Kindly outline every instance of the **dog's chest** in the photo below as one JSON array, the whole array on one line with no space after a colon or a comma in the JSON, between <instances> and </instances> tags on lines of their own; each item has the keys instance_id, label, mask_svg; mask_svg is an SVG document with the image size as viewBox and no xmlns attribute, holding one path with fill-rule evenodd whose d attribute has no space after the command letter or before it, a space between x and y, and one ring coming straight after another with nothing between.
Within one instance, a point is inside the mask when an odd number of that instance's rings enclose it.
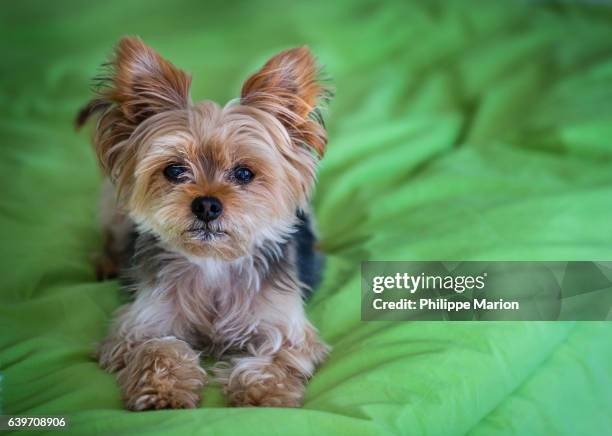
<instances>
[{"instance_id":1,"label":"dog's chest","mask_svg":"<svg viewBox=\"0 0 612 436\"><path fill-rule=\"evenodd\" d=\"M259 290L259 277L251 262L243 260L236 262L224 262L213 259L191 259L188 265L184 265L184 271L179 275L180 279L176 284L175 293L180 316L189 324L188 329L197 336L197 340L217 348L226 348L238 346L247 341L257 326L251 307Z\"/></svg>"},{"instance_id":2,"label":"dog's chest","mask_svg":"<svg viewBox=\"0 0 612 436\"><path fill-rule=\"evenodd\" d=\"M204 258L202 259L194 259L189 261L194 265L192 273L201 276L198 278L202 281L201 286L210 292L215 293L224 292L221 290L231 291L233 286L231 278L232 270L233 269L231 263L225 262L210 258Z\"/></svg>"}]
</instances>

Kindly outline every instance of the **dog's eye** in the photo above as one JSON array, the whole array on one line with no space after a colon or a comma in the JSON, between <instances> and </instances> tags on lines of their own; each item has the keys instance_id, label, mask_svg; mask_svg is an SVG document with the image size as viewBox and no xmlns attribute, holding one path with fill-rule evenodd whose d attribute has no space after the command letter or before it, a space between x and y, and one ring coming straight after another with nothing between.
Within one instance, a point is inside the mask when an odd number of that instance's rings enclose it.
<instances>
[{"instance_id":1,"label":"dog's eye","mask_svg":"<svg viewBox=\"0 0 612 436\"><path fill-rule=\"evenodd\" d=\"M184 166L177 164L171 164L164 169L164 174L166 178L170 181L174 183L179 183L185 181L186 177L185 178L188 168Z\"/></svg>"},{"instance_id":2,"label":"dog's eye","mask_svg":"<svg viewBox=\"0 0 612 436\"><path fill-rule=\"evenodd\" d=\"M246 184L251 182L254 177L254 173L248 168L244 166L237 166L232 172L232 176L234 180L241 184Z\"/></svg>"}]
</instances>

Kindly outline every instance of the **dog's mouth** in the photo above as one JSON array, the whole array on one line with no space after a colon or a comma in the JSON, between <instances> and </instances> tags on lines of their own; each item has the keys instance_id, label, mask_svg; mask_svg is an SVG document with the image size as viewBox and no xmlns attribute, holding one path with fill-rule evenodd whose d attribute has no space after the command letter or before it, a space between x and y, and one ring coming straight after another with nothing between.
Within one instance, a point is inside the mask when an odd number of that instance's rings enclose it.
<instances>
[{"instance_id":1,"label":"dog's mouth","mask_svg":"<svg viewBox=\"0 0 612 436\"><path fill-rule=\"evenodd\" d=\"M228 236L227 232L218 230L214 230L207 227L201 228L190 228L184 232L189 235L190 239L204 242L208 242L224 238Z\"/></svg>"}]
</instances>

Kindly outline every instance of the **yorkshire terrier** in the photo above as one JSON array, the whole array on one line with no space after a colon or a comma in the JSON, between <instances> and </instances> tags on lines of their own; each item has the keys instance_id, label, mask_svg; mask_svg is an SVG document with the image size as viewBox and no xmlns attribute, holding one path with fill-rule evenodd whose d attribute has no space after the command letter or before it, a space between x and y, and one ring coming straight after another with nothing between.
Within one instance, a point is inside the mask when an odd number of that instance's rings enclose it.
<instances>
[{"instance_id":1,"label":"yorkshire terrier","mask_svg":"<svg viewBox=\"0 0 612 436\"><path fill-rule=\"evenodd\" d=\"M200 355L218 359L211 371L222 384L229 403L239 406L299 407L303 401L305 384L330 350L306 317L302 301L319 263L309 211L309 198L315 182L316 168L328 141L320 111L331 95L307 46L279 52L243 84L240 97L222 107L211 101L192 102L189 95L190 77L137 38L127 37L119 41L105 77L101 78L96 96L76 117L79 127L91 116L97 116L94 141L97 158L106 178L102 206L106 253L101 270L119 269L134 293L132 301L119 309L106 339L96 348L100 367L116 374L127 409L196 408L208 375L200 365Z\"/></svg>"}]
</instances>

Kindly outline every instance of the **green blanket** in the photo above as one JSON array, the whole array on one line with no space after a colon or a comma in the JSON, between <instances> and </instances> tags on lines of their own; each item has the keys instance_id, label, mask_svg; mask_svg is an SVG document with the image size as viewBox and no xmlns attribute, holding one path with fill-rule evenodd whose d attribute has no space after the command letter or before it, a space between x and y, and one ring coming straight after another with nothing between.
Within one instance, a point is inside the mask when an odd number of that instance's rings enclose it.
<instances>
[{"instance_id":1,"label":"green blanket","mask_svg":"<svg viewBox=\"0 0 612 436\"><path fill-rule=\"evenodd\" d=\"M187 434L270 435L339 433L348 435L393 434L610 434L612 429L612 323L511 323L361 322L359 268L361 260L481 259L612 260L612 6L597 2L452 2L385 3L376 1L270 2L261 0L241 3L214 1L17 2L3 5L0 15L2 61L0 65L0 411L5 414L67 414L74 434ZM334 80L337 92L327 119L331 139L314 202L327 261L323 282L308 305L309 316L333 348L331 356L311 381L303 409L226 408L218 386L207 386L200 410L133 413L123 410L114 376L102 372L90 355L121 299L117 281L96 282L90 256L101 245L96 219L100 178L86 133L75 134L71 122L78 108L89 98L89 81L121 35L136 34L194 76L192 96L224 102L238 94L242 80L272 54L289 46L309 44Z\"/></svg>"}]
</instances>

